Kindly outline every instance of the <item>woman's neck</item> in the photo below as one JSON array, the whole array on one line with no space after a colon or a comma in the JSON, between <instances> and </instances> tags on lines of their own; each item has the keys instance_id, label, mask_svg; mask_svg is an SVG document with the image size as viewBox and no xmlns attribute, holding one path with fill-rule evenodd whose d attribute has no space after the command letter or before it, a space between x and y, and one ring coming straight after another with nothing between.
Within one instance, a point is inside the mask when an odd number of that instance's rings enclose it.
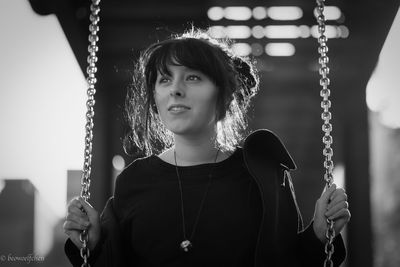
<instances>
[{"instance_id":1,"label":"woman's neck","mask_svg":"<svg viewBox=\"0 0 400 267\"><path fill-rule=\"evenodd\" d=\"M175 149L177 165L184 166L196 165L206 163L212 163L216 161L216 157L218 149L215 135L205 136L194 138L189 138L181 136L175 135L175 144L172 148L172 153ZM174 164L175 162L175 155L174 157Z\"/></svg>"},{"instance_id":2,"label":"woman's neck","mask_svg":"<svg viewBox=\"0 0 400 267\"><path fill-rule=\"evenodd\" d=\"M204 132L196 136L180 135L174 135L174 146L161 153L158 157L164 161L173 165L177 164L179 166L190 166L218 162L222 161L226 159L231 155L233 151L219 151L220 149L216 140L217 134L215 130L205 134Z\"/></svg>"}]
</instances>

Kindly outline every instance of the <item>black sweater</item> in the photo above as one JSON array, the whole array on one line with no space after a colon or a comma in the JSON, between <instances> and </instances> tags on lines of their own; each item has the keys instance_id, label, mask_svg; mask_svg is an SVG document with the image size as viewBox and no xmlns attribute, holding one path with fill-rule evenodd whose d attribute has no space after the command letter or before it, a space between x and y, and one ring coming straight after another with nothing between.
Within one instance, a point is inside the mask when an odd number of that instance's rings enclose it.
<instances>
[{"instance_id":1,"label":"black sweater","mask_svg":"<svg viewBox=\"0 0 400 267\"><path fill-rule=\"evenodd\" d=\"M115 211L123 229L126 245L130 245L134 266L208 266L215 264L222 266L252 266L258 230L258 226L261 216L261 202L257 191L257 187L244 165L242 152L239 148L230 158L218 163L184 167L178 167L182 183L186 235L194 245L189 252L183 252L178 245L184 240L183 233L183 225L180 194L175 166L165 162L156 156L137 160L120 175L116 184L115 197ZM212 182L203 206L198 223L192 238L193 228L209 179L210 171L212 176Z\"/></svg>"},{"instance_id":2,"label":"black sweater","mask_svg":"<svg viewBox=\"0 0 400 267\"><path fill-rule=\"evenodd\" d=\"M310 225L303 230L290 177L286 170L296 168L292 160L278 138L271 132L263 130L254 133L246 139L243 150L239 149L228 159L217 164L212 170L214 178L195 233L192 239L193 249L188 253L180 252L179 245L183 236L178 183L175 171L175 166L164 162L155 156L137 160L125 169L118 178L114 197L110 198L101 216L102 240L91 253L90 260L93 266L252 266L255 258L255 266L322 266L324 258L324 244L317 239ZM210 163L201 165L179 168L183 185L186 233L189 237L192 231L194 218L198 211L210 170ZM74 266L80 266L81 262L79 251L68 238L65 248L66 254ZM334 266L339 266L346 256L342 237L335 238Z\"/></svg>"},{"instance_id":3,"label":"black sweater","mask_svg":"<svg viewBox=\"0 0 400 267\"><path fill-rule=\"evenodd\" d=\"M181 202L177 176L175 166L163 161L158 156L153 156L136 160L123 171L117 179L114 197L114 210L123 232L123 245L131 256L128 260L132 266L142 267L153 266L210 266L214 265L223 266L252 266L254 262L254 255L261 214L261 202L257 190L257 186L244 165L242 149L238 148L227 160L213 164L204 164L178 168L182 183L186 235L194 246L187 252L183 252L179 247L180 242L184 240L183 234ZM192 239L193 228L209 179L209 174L212 174L212 181ZM92 257L92 263L96 256L102 251L97 251Z\"/></svg>"}]
</instances>

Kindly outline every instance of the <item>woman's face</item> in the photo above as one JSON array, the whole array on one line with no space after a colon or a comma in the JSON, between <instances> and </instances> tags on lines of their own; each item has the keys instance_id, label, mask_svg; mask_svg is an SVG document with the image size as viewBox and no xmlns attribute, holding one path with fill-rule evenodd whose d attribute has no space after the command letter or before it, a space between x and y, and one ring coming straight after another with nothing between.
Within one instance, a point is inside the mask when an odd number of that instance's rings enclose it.
<instances>
[{"instance_id":1,"label":"woman's face","mask_svg":"<svg viewBox=\"0 0 400 267\"><path fill-rule=\"evenodd\" d=\"M211 81L209 77L199 71L195 70L179 65L167 65L171 75L158 73L155 85L154 97L161 120L167 129L178 135L196 135L208 133L214 130L216 114L216 107L218 90L215 84Z\"/></svg>"}]
</instances>

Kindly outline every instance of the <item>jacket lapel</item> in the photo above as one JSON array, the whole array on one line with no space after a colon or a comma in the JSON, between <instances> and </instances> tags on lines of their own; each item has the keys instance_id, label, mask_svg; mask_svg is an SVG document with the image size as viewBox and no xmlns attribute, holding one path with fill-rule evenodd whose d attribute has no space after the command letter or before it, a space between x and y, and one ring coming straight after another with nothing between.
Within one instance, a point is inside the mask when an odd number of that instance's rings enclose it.
<instances>
[{"instance_id":1,"label":"jacket lapel","mask_svg":"<svg viewBox=\"0 0 400 267\"><path fill-rule=\"evenodd\" d=\"M285 183L285 176L282 175L282 169L295 169L296 166L291 157L282 143L277 136L270 131L266 130L259 130L254 132L245 139L243 152L245 163L251 175L255 180L260 191L263 209L262 219L259 231L255 257L255 266L277 266L277 260L279 240L278 232L279 218L279 201L280 185Z\"/></svg>"}]
</instances>

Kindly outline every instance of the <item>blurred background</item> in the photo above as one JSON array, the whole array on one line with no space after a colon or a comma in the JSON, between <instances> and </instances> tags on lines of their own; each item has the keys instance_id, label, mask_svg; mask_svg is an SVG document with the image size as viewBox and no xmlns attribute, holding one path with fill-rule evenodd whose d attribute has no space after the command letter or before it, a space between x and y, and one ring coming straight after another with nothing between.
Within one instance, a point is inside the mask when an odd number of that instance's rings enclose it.
<instances>
[{"instance_id":1,"label":"blurred background","mask_svg":"<svg viewBox=\"0 0 400 267\"><path fill-rule=\"evenodd\" d=\"M125 155L122 148L124 99L134 63L139 53L151 43L194 26L208 28L215 37L228 37L235 40L235 52L256 58L261 78L261 89L250 115L251 129L268 128L280 136L296 161L299 169L292 173L298 200L305 222L309 223L313 214L314 204L324 188L321 125L316 22L314 14L314 0L257 1L144 0L130 1L114 0L101 2L97 84L91 193L91 202L98 211L102 210L106 201L112 194L115 176L136 157ZM83 161L86 88L85 80L89 25L90 1L76 0L0 0L0 259L0 266L24 266L28 263L19 257L31 258L30 264L45 266L70 266L63 252L63 245L66 239L62 227L68 200L80 194L80 178ZM352 217L344 232L349 256L343 266L384 267L400 266L400 173L400 67L400 20L398 0L377 1L373 0L326 1L327 30L332 98L335 174L335 182L347 189Z\"/></svg>"}]
</instances>

